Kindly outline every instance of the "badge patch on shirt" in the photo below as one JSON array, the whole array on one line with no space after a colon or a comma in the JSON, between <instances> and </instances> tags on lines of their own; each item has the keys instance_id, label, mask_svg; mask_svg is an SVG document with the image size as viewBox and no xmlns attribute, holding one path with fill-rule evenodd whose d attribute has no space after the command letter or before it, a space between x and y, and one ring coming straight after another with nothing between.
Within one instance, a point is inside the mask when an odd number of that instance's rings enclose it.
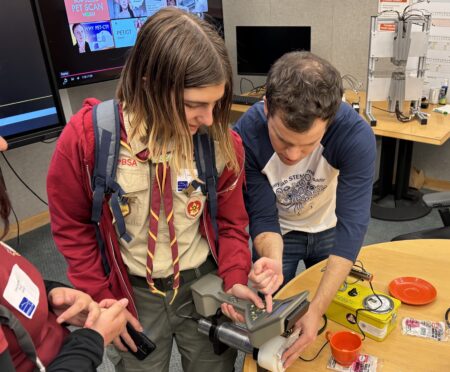
<instances>
[{"instance_id":1,"label":"badge patch on shirt","mask_svg":"<svg viewBox=\"0 0 450 372\"><path fill-rule=\"evenodd\" d=\"M39 289L26 273L16 264L15 264L12 269L8 282L3 293L3 296L7 302L23 315L32 320L32 318L39 302L39 295L40 297Z\"/></svg>"},{"instance_id":2,"label":"badge patch on shirt","mask_svg":"<svg viewBox=\"0 0 450 372\"><path fill-rule=\"evenodd\" d=\"M193 219L197 217L201 211L202 209L202 202L200 198L195 197L190 199L189 198L186 208L186 214L188 218Z\"/></svg>"},{"instance_id":3,"label":"badge patch on shirt","mask_svg":"<svg viewBox=\"0 0 450 372\"><path fill-rule=\"evenodd\" d=\"M178 192L182 191L188 187L189 183L187 180L177 180L177 190Z\"/></svg>"},{"instance_id":4,"label":"badge patch on shirt","mask_svg":"<svg viewBox=\"0 0 450 372\"><path fill-rule=\"evenodd\" d=\"M177 177L177 183L176 188L177 186L177 192L181 192L185 190L194 179L188 169L181 169L178 174ZM195 171L194 169L195 175L197 175L196 169Z\"/></svg>"}]
</instances>

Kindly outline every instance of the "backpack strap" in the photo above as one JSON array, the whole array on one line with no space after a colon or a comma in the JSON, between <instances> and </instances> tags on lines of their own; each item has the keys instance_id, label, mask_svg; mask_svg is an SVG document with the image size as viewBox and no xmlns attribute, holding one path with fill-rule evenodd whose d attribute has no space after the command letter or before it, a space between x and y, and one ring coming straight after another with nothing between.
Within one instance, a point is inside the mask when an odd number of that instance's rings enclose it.
<instances>
[{"instance_id":1,"label":"backpack strap","mask_svg":"<svg viewBox=\"0 0 450 372\"><path fill-rule=\"evenodd\" d=\"M217 191L217 184L218 174L216 164L214 142L207 132L202 133L196 133L193 138L194 146L194 153L198 174L198 178L205 183L200 183L194 180L191 184L194 189L200 186L203 194L208 197L208 210L211 220L215 236L216 249L219 250L218 241L218 237L217 212L218 208Z\"/></svg>"},{"instance_id":2,"label":"backpack strap","mask_svg":"<svg viewBox=\"0 0 450 372\"><path fill-rule=\"evenodd\" d=\"M41 361L38 356L32 339L29 333L16 317L9 309L2 305L0 305L0 323L10 328L16 337L17 342L19 346L24 353L35 365L40 372L45 372L45 367Z\"/></svg>"},{"instance_id":3,"label":"backpack strap","mask_svg":"<svg viewBox=\"0 0 450 372\"><path fill-rule=\"evenodd\" d=\"M110 270L106 257L105 246L100 234L99 223L101 217L104 199L105 195L111 195L110 201L112 212L116 221L119 237L128 242L132 240L127 233L124 219L120 207L124 192L120 185L115 181L116 175L117 163L120 147L120 120L118 106L114 100L108 100L93 107L93 122L95 142L95 162L92 179L93 200L91 220L96 226L96 231L97 239L101 252L103 265L105 269L105 273L108 274Z\"/></svg>"}]
</instances>

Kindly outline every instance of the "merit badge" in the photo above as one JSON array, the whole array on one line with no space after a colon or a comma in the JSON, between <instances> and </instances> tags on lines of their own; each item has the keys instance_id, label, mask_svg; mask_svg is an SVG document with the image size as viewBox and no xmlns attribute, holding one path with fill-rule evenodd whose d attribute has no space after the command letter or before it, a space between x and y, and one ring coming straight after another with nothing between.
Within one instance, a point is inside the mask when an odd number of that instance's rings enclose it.
<instances>
[{"instance_id":1,"label":"merit badge","mask_svg":"<svg viewBox=\"0 0 450 372\"><path fill-rule=\"evenodd\" d=\"M192 219L196 218L201 211L202 209L202 202L200 198L190 198L187 204L186 211L186 213L187 217Z\"/></svg>"}]
</instances>

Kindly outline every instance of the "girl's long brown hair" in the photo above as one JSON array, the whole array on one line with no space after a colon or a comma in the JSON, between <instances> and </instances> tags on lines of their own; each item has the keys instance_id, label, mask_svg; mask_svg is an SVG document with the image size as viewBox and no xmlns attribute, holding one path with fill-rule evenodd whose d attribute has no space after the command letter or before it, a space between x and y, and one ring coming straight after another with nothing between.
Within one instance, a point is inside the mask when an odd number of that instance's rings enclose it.
<instances>
[{"instance_id":1,"label":"girl's long brown hair","mask_svg":"<svg viewBox=\"0 0 450 372\"><path fill-rule=\"evenodd\" d=\"M193 144L184 109L184 89L211 86L225 83L224 97L216 104L213 112L214 122L208 129L213 138L218 142L221 153L224 157L228 167L238 173L239 167L228 127L232 93L232 75L231 66L223 39L218 34L210 24L195 16L170 6L159 11L148 19L139 32L136 43L129 56L122 72L117 91L117 95L125 111L129 114L131 127L130 139L136 136L146 144L151 157L165 156L170 145L174 145L175 150L171 159L171 165L176 169L193 169Z\"/></svg>"}]
</instances>

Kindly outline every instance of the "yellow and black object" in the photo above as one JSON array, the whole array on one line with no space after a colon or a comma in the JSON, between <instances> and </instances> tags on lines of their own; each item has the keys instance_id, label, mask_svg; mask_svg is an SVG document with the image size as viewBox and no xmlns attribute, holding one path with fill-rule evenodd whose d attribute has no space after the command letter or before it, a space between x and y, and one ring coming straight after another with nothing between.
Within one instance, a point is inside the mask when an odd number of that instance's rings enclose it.
<instances>
[{"instance_id":1,"label":"yellow and black object","mask_svg":"<svg viewBox=\"0 0 450 372\"><path fill-rule=\"evenodd\" d=\"M401 302L394 298L383 293L378 292L374 292L369 288L358 283L345 283L338 292L327 310L326 315L329 319L345 326L357 332L363 332L368 337L378 341L383 341L387 336L395 327L397 323L397 312Z\"/></svg>"}]
</instances>

